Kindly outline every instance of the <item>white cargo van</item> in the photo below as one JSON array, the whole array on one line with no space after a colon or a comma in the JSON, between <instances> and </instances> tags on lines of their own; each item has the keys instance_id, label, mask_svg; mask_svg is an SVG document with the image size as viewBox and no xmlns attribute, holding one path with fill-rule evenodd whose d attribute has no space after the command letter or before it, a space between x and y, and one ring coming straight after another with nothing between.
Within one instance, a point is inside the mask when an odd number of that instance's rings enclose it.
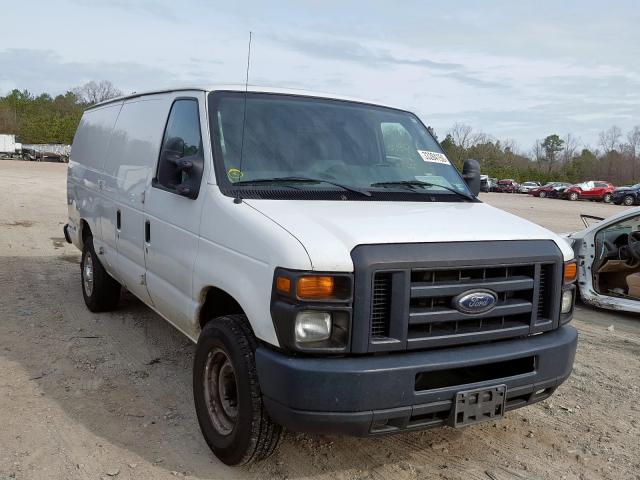
<instances>
[{"instance_id":1,"label":"white cargo van","mask_svg":"<svg viewBox=\"0 0 640 480\"><path fill-rule=\"evenodd\" d=\"M264 458L274 450L283 426L292 430L367 436L447 425L459 427L501 417L507 411L545 399L570 375L577 342L576 330L568 325L573 311L576 266L570 245L551 232L478 201L480 174L477 161L467 162L462 176L451 164L424 124L410 112L355 100L274 89L225 87L180 89L138 94L102 103L85 111L75 137L68 170L69 221L64 236L82 250L81 283L87 307L94 312L116 309L123 286L197 344L193 374L196 413L207 444L222 461L233 466Z\"/></svg>"}]
</instances>

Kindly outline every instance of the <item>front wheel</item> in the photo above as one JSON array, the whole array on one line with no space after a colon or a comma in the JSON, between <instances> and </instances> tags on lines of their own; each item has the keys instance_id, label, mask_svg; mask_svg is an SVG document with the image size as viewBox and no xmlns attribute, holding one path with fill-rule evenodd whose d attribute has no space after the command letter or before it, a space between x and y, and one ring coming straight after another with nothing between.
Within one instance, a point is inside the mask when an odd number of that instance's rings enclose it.
<instances>
[{"instance_id":1,"label":"front wheel","mask_svg":"<svg viewBox=\"0 0 640 480\"><path fill-rule=\"evenodd\" d=\"M608 193L603 196L603 201L606 203L610 203L611 201L611 195L612 194Z\"/></svg>"},{"instance_id":2,"label":"front wheel","mask_svg":"<svg viewBox=\"0 0 640 480\"><path fill-rule=\"evenodd\" d=\"M282 428L271 420L264 406L256 370L254 353L256 346L256 340L244 315L232 315L216 318L206 324L201 333L198 341L193 370L193 387L196 412L200 428L207 443L215 455L225 464L234 466L251 463L265 458L272 454L278 443Z\"/></svg>"},{"instance_id":3,"label":"front wheel","mask_svg":"<svg viewBox=\"0 0 640 480\"><path fill-rule=\"evenodd\" d=\"M539 197L541 198L545 198L547 196L546 192L542 191L540 192L539 193Z\"/></svg>"},{"instance_id":4,"label":"front wheel","mask_svg":"<svg viewBox=\"0 0 640 480\"><path fill-rule=\"evenodd\" d=\"M633 196L629 195L626 195L623 200L623 204L626 206L631 206L634 204L634 200Z\"/></svg>"},{"instance_id":5,"label":"front wheel","mask_svg":"<svg viewBox=\"0 0 640 480\"><path fill-rule=\"evenodd\" d=\"M578 200L578 194L574 192L573 192L569 194L569 200L574 201Z\"/></svg>"}]
</instances>

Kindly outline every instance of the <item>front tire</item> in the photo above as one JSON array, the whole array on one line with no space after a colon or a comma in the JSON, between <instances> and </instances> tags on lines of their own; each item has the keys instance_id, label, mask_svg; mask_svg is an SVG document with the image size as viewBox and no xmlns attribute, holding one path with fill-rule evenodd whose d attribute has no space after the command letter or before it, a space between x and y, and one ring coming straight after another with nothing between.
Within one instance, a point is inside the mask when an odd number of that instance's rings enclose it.
<instances>
[{"instance_id":1,"label":"front tire","mask_svg":"<svg viewBox=\"0 0 640 480\"><path fill-rule=\"evenodd\" d=\"M114 310L117 306L119 301L121 290L121 285L107 273L97 256L93 244L92 237L88 237L84 242L81 264L81 276L82 290L85 303L89 310L93 312L101 312Z\"/></svg>"},{"instance_id":2,"label":"front tire","mask_svg":"<svg viewBox=\"0 0 640 480\"><path fill-rule=\"evenodd\" d=\"M631 206L634 204L634 200L633 196L629 195L626 195L624 198L622 203L626 206Z\"/></svg>"},{"instance_id":3,"label":"front tire","mask_svg":"<svg viewBox=\"0 0 640 480\"><path fill-rule=\"evenodd\" d=\"M608 193L604 195L603 198L604 203L610 203L611 201L611 195L612 194Z\"/></svg>"},{"instance_id":4,"label":"front tire","mask_svg":"<svg viewBox=\"0 0 640 480\"><path fill-rule=\"evenodd\" d=\"M569 200L574 201L578 200L578 194L574 192L573 192L569 194Z\"/></svg>"},{"instance_id":5,"label":"front tire","mask_svg":"<svg viewBox=\"0 0 640 480\"><path fill-rule=\"evenodd\" d=\"M542 191L540 192L539 193L539 197L541 198L545 198L547 196L546 192Z\"/></svg>"},{"instance_id":6,"label":"front tire","mask_svg":"<svg viewBox=\"0 0 640 480\"><path fill-rule=\"evenodd\" d=\"M231 315L217 318L206 324L201 333L198 341L193 370L193 387L196 412L199 424L205 440L213 452L221 461L230 466L243 465L264 459L273 453L278 443L282 428L271 420L263 404L255 363L256 340L244 315Z\"/></svg>"}]
</instances>

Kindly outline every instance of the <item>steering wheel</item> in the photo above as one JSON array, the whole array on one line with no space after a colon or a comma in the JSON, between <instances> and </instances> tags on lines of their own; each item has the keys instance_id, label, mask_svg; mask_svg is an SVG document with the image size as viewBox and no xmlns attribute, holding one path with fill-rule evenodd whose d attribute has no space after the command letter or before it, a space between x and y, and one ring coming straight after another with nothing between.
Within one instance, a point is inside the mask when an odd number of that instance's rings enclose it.
<instances>
[{"instance_id":1,"label":"steering wheel","mask_svg":"<svg viewBox=\"0 0 640 480\"><path fill-rule=\"evenodd\" d=\"M610 240L604 240L603 244L605 252L602 256L602 259L615 259L619 258L620 253L619 252L620 249Z\"/></svg>"},{"instance_id":2,"label":"steering wheel","mask_svg":"<svg viewBox=\"0 0 640 480\"><path fill-rule=\"evenodd\" d=\"M628 233L627 241L627 245L624 253L627 258L627 263L635 265L640 263L640 231L636 231ZM622 256L624 247L621 247L620 250L621 258Z\"/></svg>"}]
</instances>

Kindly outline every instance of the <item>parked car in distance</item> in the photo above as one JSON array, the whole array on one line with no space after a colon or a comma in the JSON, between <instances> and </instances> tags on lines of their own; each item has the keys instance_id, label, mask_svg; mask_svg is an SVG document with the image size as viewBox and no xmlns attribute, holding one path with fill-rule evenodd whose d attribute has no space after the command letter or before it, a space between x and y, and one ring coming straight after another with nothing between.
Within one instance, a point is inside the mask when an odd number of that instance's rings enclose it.
<instances>
[{"instance_id":1,"label":"parked car in distance","mask_svg":"<svg viewBox=\"0 0 640 480\"><path fill-rule=\"evenodd\" d=\"M612 192L611 196L611 200L614 204L619 205L623 205L627 206L638 205L640 202L640 183L630 186L618 187Z\"/></svg>"},{"instance_id":2,"label":"parked car in distance","mask_svg":"<svg viewBox=\"0 0 640 480\"><path fill-rule=\"evenodd\" d=\"M495 188L497 181L495 178L492 178L487 175L481 175L481 184L480 188L482 192L491 192Z\"/></svg>"},{"instance_id":3,"label":"parked car in distance","mask_svg":"<svg viewBox=\"0 0 640 480\"><path fill-rule=\"evenodd\" d=\"M504 179L498 181L495 190L496 192L505 193L517 193L519 185L515 180L511 179Z\"/></svg>"},{"instance_id":4,"label":"parked car in distance","mask_svg":"<svg viewBox=\"0 0 640 480\"><path fill-rule=\"evenodd\" d=\"M551 182L539 187L533 189L528 193L536 197L545 198L556 198L560 196L571 184L564 182Z\"/></svg>"},{"instance_id":5,"label":"parked car in distance","mask_svg":"<svg viewBox=\"0 0 640 480\"><path fill-rule=\"evenodd\" d=\"M523 183L518 187L518 192L521 193L528 193L535 188L538 188L542 185L538 182L532 181L528 181Z\"/></svg>"},{"instance_id":6,"label":"parked car in distance","mask_svg":"<svg viewBox=\"0 0 640 480\"><path fill-rule=\"evenodd\" d=\"M595 201L602 201L606 203L610 202L612 197L612 193L615 189L614 185L608 182L600 181L588 181L582 183L573 185L564 190L563 195L562 193L563 198L574 201L579 199L583 199Z\"/></svg>"},{"instance_id":7,"label":"parked car in distance","mask_svg":"<svg viewBox=\"0 0 640 480\"><path fill-rule=\"evenodd\" d=\"M571 374L577 343L577 330L569 324L574 310L576 261L569 243L551 231L479 201L480 165L469 158L458 173L426 126L411 112L333 96L243 85L165 90L135 94L100 103L85 110L74 138L67 178L68 223L62 228L66 239L81 251L79 287L90 312L116 310L123 287L196 343L192 379L196 416L206 443L224 464L239 465L263 459L275 450L283 426L292 431L371 436L443 426L460 427L501 418L505 412L547 399ZM187 402L192 395L185 391L177 401Z\"/></svg>"}]
</instances>

